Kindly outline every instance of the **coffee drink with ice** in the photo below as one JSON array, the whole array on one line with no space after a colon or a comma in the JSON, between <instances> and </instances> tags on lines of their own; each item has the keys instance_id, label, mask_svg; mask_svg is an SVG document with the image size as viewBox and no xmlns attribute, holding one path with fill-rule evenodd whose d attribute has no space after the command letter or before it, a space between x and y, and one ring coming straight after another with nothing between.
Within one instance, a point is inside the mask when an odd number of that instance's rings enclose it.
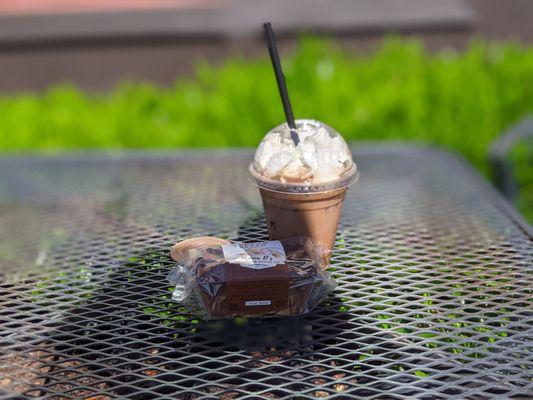
<instances>
[{"instance_id":1,"label":"coffee drink with ice","mask_svg":"<svg viewBox=\"0 0 533 400\"><path fill-rule=\"evenodd\" d=\"M314 120L296 120L296 130L299 140L297 145L292 138L289 126L285 123L273 128L261 142L255 154L254 160L250 165L250 171L255 179L261 194L265 211L265 218L271 239L281 239L296 236L309 236L331 249L334 245L341 208L347 188L357 178L357 169L350 150L341 135L328 125Z\"/></svg>"}]
</instances>

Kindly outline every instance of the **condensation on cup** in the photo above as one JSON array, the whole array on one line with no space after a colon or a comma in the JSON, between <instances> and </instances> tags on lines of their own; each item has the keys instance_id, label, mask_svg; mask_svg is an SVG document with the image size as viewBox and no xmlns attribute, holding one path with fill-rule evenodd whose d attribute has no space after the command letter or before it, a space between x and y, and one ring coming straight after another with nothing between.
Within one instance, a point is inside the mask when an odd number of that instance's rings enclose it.
<instances>
[{"instance_id":1,"label":"condensation on cup","mask_svg":"<svg viewBox=\"0 0 533 400\"><path fill-rule=\"evenodd\" d=\"M357 180L358 174L350 149L340 134L328 125L318 121L305 119L295 121L300 142L296 146L291 136L289 127L286 122L269 131L260 144L255 154L254 160L250 165L250 171L256 182L263 200L266 222L271 239L281 239L297 236L307 236L333 250L342 205L346 191L350 185Z\"/></svg>"}]
</instances>

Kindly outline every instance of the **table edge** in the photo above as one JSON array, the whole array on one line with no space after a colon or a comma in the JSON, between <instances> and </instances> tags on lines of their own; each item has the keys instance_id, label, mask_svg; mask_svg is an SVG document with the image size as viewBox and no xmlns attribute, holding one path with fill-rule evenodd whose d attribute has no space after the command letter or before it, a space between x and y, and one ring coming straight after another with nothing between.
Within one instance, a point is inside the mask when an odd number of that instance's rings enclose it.
<instances>
[{"instance_id":1,"label":"table edge","mask_svg":"<svg viewBox=\"0 0 533 400\"><path fill-rule=\"evenodd\" d=\"M251 155L256 149L252 147L228 147L226 148L193 148L171 149L140 149L78 150L56 153L38 153L0 154L0 166L14 162L26 164L32 164L36 162L85 162L114 161L118 162L123 160L138 161L172 160L183 159L193 159L207 155L214 156L222 156L230 154L251 159ZM452 165L459 166L480 189L488 195L490 201L502 212L526 235L533 240L533 226L527 222L511 202L507 199L488 181L460 154L456 151L422 143L413 143L396 141L381 143L352 141L348 144L356 156L358 152L381 154L403 154L432 153L438 156L452 161Z\"/></svg>"}]
</instances>

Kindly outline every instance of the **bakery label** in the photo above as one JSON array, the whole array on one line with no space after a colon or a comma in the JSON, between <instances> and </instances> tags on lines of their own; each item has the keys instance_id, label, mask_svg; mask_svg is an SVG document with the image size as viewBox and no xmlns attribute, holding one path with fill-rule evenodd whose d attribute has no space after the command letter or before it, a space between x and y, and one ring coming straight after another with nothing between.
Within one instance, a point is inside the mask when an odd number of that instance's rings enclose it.
<instances>
[{"instance_id":1,"label":"bakery label","mask_svg":"<svg viewBox=\"0 0 533 400\"><path fill-rule=\"evenodd\" d=\"M267 268L248 268L232 263L225 265L226 297L228 312L232 315L250 315L267 314L281 312L288 310L289 304L289 281L288 268L287 264L282 264Z\"/></svg>"},{"instance_id":2,"label":"bakery label","mask_svg":"<svg viewBox=\"0 0 533 400\"><path fill-rule=\"evenodd\" d=\"M280 264L284 264L286 260L285 252L281 242L276 240L277 241L270 241L250 243L236 243L228 245L221 245L225 260L230 263L238 264L244 267L256 269L261 269L273 267Z\"/></svg>"},{"instance_id":3,"label":"bakery label","mask_svg":"<svg viewBox=\"0 0 533 400\"><path fill-rule=\"evenodd\" d=\"M249 307L250 306L269 306L272 304L271 300L254 300L250 301L245 301L245 306Z\"/></svg>"}]
</instances>

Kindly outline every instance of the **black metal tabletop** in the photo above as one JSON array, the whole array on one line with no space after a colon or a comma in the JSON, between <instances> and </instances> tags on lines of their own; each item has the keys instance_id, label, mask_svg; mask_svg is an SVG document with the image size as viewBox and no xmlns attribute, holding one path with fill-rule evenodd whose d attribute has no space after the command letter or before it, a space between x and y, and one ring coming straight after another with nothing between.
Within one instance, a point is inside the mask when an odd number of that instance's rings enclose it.
<instances>
[{"instance_id":1,"label":"black metal tabletop","mask_svg":"<svg viewBox=\"0 0 533 400\"><path fill-rule=\"evenodd\" d=\"M187 237L210 235L247 241L266 239L260 197L247 175L249 150L122 154L0 159L0 398L93 399L127 398L134 399L169 398L177 399L306 398L442 399L526 398L533 395L531 277L533 250L531 232L507 203L455 156L436 150L404 146L356 146L352 149L361 172L360 181L348 191L331 267L339 286L333 294L311 314L295 318L200 321L170 299L171 289L165 279L173 264L167 252L172 244Z\"/></svg>"}]
</instances>

